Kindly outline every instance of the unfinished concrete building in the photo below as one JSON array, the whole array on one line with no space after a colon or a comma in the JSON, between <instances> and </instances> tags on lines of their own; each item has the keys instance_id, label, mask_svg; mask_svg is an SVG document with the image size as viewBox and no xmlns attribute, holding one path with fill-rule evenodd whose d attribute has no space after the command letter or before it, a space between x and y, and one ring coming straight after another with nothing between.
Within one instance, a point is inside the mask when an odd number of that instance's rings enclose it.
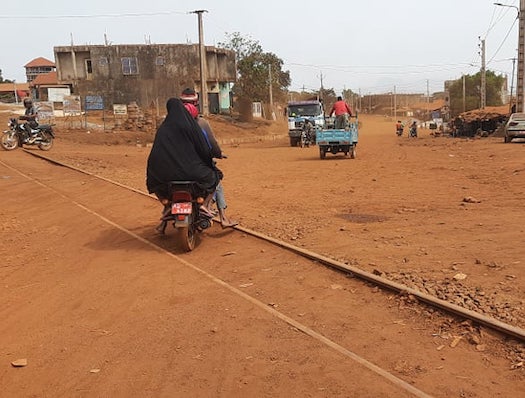
<instances>
[{"instance_id":1,"label":"unfinished concrete building","mask_svg":"<svg viewBox=\"0 0 525 398\"><path fill-rule=\"evenodd\" d=\"M184 88L189 87L200 92L200 61L198 44L149 44L145 45L94 45L53 47L59 83L70 85L72 94L84 97L89 96L99 96L103 98L105 108L110 109L113 104L127 104L135 101L140 107L149 107L154 104L163 108L168 98L179 95ZM236 78L235 52L206 45L206 70L209 113L218 113L229 111L231 104L231 87Z\"/></svg>"}]
</instances>

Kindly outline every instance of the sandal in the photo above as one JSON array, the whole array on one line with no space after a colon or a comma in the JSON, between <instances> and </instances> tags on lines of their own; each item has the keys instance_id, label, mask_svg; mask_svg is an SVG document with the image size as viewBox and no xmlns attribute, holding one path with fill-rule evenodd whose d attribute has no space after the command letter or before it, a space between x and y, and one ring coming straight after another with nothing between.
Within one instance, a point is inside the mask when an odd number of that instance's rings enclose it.
<instances>
[{"instance_id":1,"label":"sandal","mask_svg":"<svg viewBox=\"0 0 525 398\"><path fill-rule=\"evenodd\" d=\"M216 216L208 209L203 205L201 206L200 207L200 211L206 216L212 218Z\"/></svg>"},{"instance_id":2,"label":"sandal","mask_svg":"<svg viewBox=\"0 0 525 398\"><path fill-rule=\"evenodd\" d=\"M230 221L223 221L222 220L221 225L223 229L228 228L232 228L238 225L239 223L236 221L228 220Z\"/></svg>"}]
</instances>

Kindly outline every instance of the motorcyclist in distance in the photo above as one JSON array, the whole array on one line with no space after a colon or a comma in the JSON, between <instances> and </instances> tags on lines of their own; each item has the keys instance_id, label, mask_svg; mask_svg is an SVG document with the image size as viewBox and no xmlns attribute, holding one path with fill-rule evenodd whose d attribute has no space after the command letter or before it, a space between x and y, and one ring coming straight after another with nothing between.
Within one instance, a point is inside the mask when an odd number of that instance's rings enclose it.
<instances>
[{"instance_id":1,"label":"motorcyclist in distance","mask_svg":"<svg viewBox=\"0 0 525 398\"><path fill-rule=\"evenodd\" d=\"M36 132L32 131L37 128L38 124L37 119L38 113L32 102L31 98L27 97L23 99L23 104L25 108L25 111L24 115L19 117L20 120L25 120L26 122L23 126L28 133L28 139L25 141L28 143L32 143L36 137Z\"/></svg>"},{"instance_id":2,"label":"motorcyclist in distance","mask_svg":"<svg viewBox=\"0 0 525 398\"><path fill-rule=\"evenodd\" d=\"M402 122L399 119L396 124L396 132L398 136L402 136L404 130L404 126Z\"/></svg>"}]
</instances>

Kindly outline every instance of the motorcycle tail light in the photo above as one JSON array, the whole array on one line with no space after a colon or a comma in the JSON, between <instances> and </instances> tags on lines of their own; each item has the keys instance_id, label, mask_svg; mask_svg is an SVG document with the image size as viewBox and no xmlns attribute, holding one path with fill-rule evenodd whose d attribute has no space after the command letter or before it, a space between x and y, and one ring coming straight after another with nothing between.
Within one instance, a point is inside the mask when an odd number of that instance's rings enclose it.
<instances>
[{"instance_id":1,"label":"motorcycle tail light","mask_svg":"<svg viewBox=\"0 0 525 398\"><path fill-rule=\"evenodd\" d=\"M185 191L175 191L174 193L173 191L172 198L173 202L186 202L191 201L191 195L189 192Z\"/></svg>"},{"instance_id":2,"label":"motorcycle tail light","mask_svg":"<svg viewBox=\"0 0 525 398\"><path fill-rule=\"evenodd\" d=\"M177 220L180 221L184 221L186 216L184 214L180 214L178 215L177 216Z\"/></svg>"}]
</instances>

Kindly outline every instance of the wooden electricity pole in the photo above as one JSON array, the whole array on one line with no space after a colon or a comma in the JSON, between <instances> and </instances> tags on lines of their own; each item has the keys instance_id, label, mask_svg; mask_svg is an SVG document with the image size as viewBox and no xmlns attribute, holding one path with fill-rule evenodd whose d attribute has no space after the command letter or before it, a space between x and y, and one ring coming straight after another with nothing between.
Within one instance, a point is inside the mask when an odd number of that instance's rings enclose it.
<instances>
[{"instance_id":1,"label":"wooden electricity pole","mask_svg":"<svg viewBox=\"0 0 525 398\"><path fill-rule=\"evenodd\" d=\"M485 58L486 60L485 53L485 39L481 40L481 100L480 109L484 109L486 106L486 65Z\"/></svg>"},{"instance_id":2,"label":"wooden electricity pole","mask_svg":"<svg viewBox=\"0 0 525 398\"><path fill-rule=\"evenodd\" d=\"M202 14L208 10L196 10L191 12L198 15L198 22L199 44L200 73L200 82L201 84L200 95L201 113L205 116L209 116L207 85L206 60L206 54L204 42Z\"/></svg>"},{"instance_id":3,"label":"wooden electricity pole","mask_svg":"<svg viewBox=\"0 0 525 398\"><path fill-rule=\"evenodd\" d=\"M525 46L525 0L520 0L520 7L518 15L519 19L519 28L518 51L517 92L517 101L516 112L525 112L524 95L524 88L525 78L524 80L525 70L524 48Z\"/></svg>"}]
</instances>

